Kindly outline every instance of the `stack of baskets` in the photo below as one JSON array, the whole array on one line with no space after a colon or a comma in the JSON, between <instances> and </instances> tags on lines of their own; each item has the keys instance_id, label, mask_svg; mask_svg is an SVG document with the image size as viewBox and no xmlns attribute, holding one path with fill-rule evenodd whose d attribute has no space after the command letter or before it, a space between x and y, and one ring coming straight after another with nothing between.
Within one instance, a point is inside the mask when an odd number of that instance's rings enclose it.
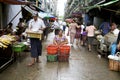
<instances>
[{"instance_id":1,"label":"stack of baskets","mask_svg":"<svg viewBox=\"0 0 120 80\"><path fill-rule=\"evenodd\" d=\"M47 48L47 61L51 62L55 61L53 62L58 61L60 62L69 61L70 50L70 46L66 45L60 46L53 45L49 45Z\"/></svg>"},{"instance_id":2,"label":"stack of baskets","mask_svg":"<svg viewBox=\"0 0 120 80\"><path fill-rule=\"evenodd\" d=\"M53 62L57 61L58 48L58 46L54 45L49 45L47 48L47 61L49 62Z\"/></svg>"},{"instance_id":3,"label":"stack of baskets","mask_svg":"<svg viewBox=\"0 0 120 80\"><path fill-rule=\"evenodd\" d=\"M62 62L67 61L69 61L70 50L70 46L66 45L62 45L64 46L60 46L59 48L58 61Z\"/></svg>"}]
</instances>

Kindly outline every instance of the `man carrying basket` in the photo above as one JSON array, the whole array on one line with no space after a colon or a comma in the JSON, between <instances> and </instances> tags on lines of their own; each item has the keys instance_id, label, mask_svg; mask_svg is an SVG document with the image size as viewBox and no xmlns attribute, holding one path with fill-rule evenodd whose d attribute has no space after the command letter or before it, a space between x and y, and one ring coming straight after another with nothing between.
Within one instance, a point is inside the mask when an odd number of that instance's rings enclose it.
<instances>
[{"instance_id":1,"label":"man carrying basket","mask_svg":"<svg viewBox=\"0 0 120 80\"><path fill-rule=\"evenodd\" d=\"M38 38L31 38L30 36L31 49L31 53L32 61L27 65L30 66L31 66L35 64L35 62L41 62L39 60L39 56L41 56L42 52L42 43L40 39ZM37 12L33 14L33 19L30 20L29 25L29 31L33 32L37 32L42 31L45 29L45 25L43 21L41 20L43 19L38 18L38 13Z\"/></svg>"}]
</instances>

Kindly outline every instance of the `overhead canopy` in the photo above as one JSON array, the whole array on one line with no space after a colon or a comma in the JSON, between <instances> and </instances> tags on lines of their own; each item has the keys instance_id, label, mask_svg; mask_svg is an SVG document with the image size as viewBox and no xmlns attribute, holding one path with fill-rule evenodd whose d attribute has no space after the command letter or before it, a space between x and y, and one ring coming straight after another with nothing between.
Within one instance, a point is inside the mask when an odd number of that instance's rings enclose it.
<instances>
[{"instance_id":1,"label":"overhead canopy","mask_svg":"<svg viewBox=\"0 0 120 80\"><path fill-rule=\"evenodd\" d=\"M99 4L92 6L85 7L82 9L88 9L89 10L94 8L98 8L96 7L100 8L101 7L110 5L119 1L120 0L113 0L106 3L102 4L97 5Z\"/></svg>"},{"instance_id":2,"label":"overhead canopy","mask_svg":"<svg viewBox=\"0 0 120 80\"><path fill-rule=\"evenodd\" d=\"M41 9L36 7L33 5L22 5L22 15L25 20L26 18L26 21L28 21L32 18L32 14L36 13L37 12L44 11L42 10Z\"/></svg>"},{"instance_id":3,"label":"overhead canopy","mask_svg":"<svg viewBox=\"0 0 120 80\"><path fill-rule=\"evenodd\" d=\"M109 20L110 22L114 22L118 24L120 24L119 20L120 22L120 0L112 0L108 2L107 2L97 5L86 7L86 10L88 10L87 14L91 17L97 17L101 18L105 20Z\"/></svg>"},{"instance_id":4,"label":"overhead canopy","mask_svg":"<svg viewBox=\"0 0 120 80\"><path fill-rule=\"evenodd\" d=\"M36 13L37 12L41 12L39 11L43 12L43 10L39 8L34 5L26 5L28 6L25 5L21 7L23 7L23 8L32 14Z\"/></svg>"},{"instance_id":5,"label":"overhead canopy","mask_svg":"<svg viewBox=\"0 0 120 80\"><path fill-rule=\"evenodd\" d=\"M32 14L36 13L37 11L34 9L32 9L28 6L22 6L25 10Z\"/></svg>"},{"instance_id":6,"label":"overhead canopy","mask_svg":"<svg viewBox=\"0 0 120 80\"><path fill-rule=\"evenodd\" d=\"M31 2L27 2L23 0L0 0L0 2L8 4L18 5L22 5L33 4Z\"/></svg>"},{"instance_id":7,"label":"overhead canopy","mask_svg":"<svg viewBox=\"0 0 120 80\"><path fill-rule=\"evenodd\" d=\"M29 5L27 6L34 10L40 12L46 12L35 5Z\"/></svg>"}]
</instances>

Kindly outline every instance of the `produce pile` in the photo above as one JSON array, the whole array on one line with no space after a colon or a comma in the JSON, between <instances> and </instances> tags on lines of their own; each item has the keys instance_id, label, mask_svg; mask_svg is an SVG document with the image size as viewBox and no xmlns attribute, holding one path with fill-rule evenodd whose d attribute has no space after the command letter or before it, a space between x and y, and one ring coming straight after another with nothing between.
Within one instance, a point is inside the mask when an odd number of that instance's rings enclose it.
<instances>
[{"instance_id":1,"label":"produce pile","mask_svg":"<svg viewBox=\"0 0 120 80\"><path fill-rule=\"evenodd\" d=\"M0 37L0 48L7 48L9 44L13 44L11 43L16 40L15 37L16 36L10 35L4 35Z\"/></svg>"}]
</instances>

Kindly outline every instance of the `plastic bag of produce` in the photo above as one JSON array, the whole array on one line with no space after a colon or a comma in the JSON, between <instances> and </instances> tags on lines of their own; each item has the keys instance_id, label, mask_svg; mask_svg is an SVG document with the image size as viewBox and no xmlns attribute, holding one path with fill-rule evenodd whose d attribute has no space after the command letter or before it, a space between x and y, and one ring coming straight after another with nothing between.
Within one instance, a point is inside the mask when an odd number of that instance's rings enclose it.
<instances>
[{"instance_id":1,"label":"plastic bag of produce","mask_svg":"<svg viewBox=\"0 0 120 80\"><path fill-rule=\"evenodd\" d=\"M119 60L120 62L120 52L118 52L114 55L109 55L108 58L114 60Z\"/></svg>"}]
</instances>

